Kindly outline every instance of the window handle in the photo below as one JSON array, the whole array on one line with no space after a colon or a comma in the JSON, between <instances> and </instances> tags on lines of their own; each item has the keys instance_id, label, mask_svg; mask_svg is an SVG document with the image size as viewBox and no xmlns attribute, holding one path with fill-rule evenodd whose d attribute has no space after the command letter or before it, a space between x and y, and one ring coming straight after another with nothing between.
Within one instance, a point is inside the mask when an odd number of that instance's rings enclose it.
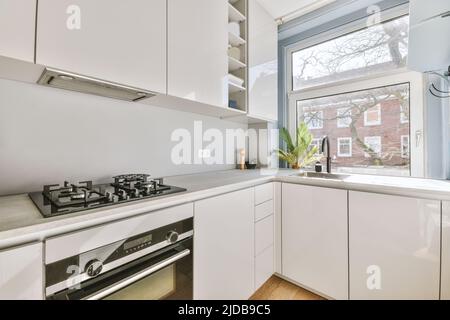
<instances>
[{"instance_id":1,"label":"window handle","mask_svg":"<svg viewBox=\"0 0 450 320\"><path fill-rule=\"evenodd\" d=\"M420 147L422 140L423 134L422 130L417 130L415 133L416 148Z\"/></svg>"}]
</instances>

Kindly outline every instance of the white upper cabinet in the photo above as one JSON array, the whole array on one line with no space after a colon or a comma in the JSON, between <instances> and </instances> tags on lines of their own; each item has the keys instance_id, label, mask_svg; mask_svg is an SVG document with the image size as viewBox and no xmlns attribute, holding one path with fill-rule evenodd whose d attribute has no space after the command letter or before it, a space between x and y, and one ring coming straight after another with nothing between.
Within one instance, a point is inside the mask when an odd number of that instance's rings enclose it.
<instances>
[{"instance_id":1,"label":"white upper cabinet","mask_svg":"<svg viewBox=\"0 0 450 320\"><path fill-rule=\"evenodd\" d=\"M194 219L194 299L215 299L236 300L247 299L253 294L254 286L254 190L251 188L195 202Z\"/></svg>"},{"instance_id":2,"label":"white upper cabinet","mask_svg":"<svg viewBox=\"0 0 450 320\"><path fill-rule=\"evenodd\" d=\"M228 102L228 60L227 56L228 36L228 0L168 0L168 94L174 96L216 106L226 107Z\"/></svg>"},{"instance_id":3,"label":"white upper cabinet","mask_svg":"<svg viewBox=\"0 0 450 320\"><path fill-rule=\"evenodd\" d=\"M350 274L350 299L439 299L440 253L440 230L441 226L440 201L428 200L350 191L349 197L349 232Z\"/></svg>"},{"instance_id":4,"label":"white upper cabinet","mask_svg":"<svg viewBox=\"0 0 450 320\"><path fill-rule=\"evenodd\" d=\"M36 62L43 65L152 91L166 94L166 22L167 18L166 7L166 0L94 0L40 0L38 4L37 45Z\"/></svg>"},{"instance_id":5,"label":"white upper cabinet","mask_svg":"<svg viewBox=\"0 0 450 320\"><path fill-rule=\"evenodd\" d=\"M278 29L273 17L255 0L249 0L248 20L249 32L249 98L249 115L270 120L277 120L278 90L278 63L277 59L278 53Z\"/></svg>"},{"instance_id":6,"label":"white upper cabinet","mask_svg":"<svg viewBox=\"0 0 450 320\"><path fill-rule=\"evenodd\" d=\"M43 268L44 264L43 259L43 248L42 243L37 243L20 247L0 251L0 300L42 300L44 297L44 280L43 276L44 272Z\"/></svg>"},{"instance_id":7,"label":"white upper cabinet","mask_svg":"<svg viewBox=\"0 0 450 320\"><path fill-rule=\"evenodd\" d=\"M414 26L415 25L425 20L438 16L436 15L441 15L450 11L450 2L447 0L434 0L430 1L418 0L410 0L410 24Z\"/></svg>"},{"instance_id":8,"label":"white upper cabinet","mask_svg":"<svg viewBox=\"0 0 450 320\"><path fill-rule=\"evenodd\" d=\"M412 70L423 72L430 71L447 71L450 65L450 44L447 33L450 29L450 0L435 0L431 1L417 0L410 0L410 23L408 59L408 67Z\"/></svg>"},{"instance_id":9,"label":"white upper cabinet","mask_svg":"<svg viewBox=\"0 0 450 320\"><path fill-rule=\"evenodd\" d=\"M324 188L282 183L282 254L282 274L287 277L306 287L314 290L330 298L344 300L348 299L348 260L347 205L347 191Z\"/></svg>"},{"instance_id":10,"label":"white upper cabinet","mask_svg":"<svg viewBox=\"0 0 450 320\"><path fill-rule=\"evenodd\" d=\"M36 6L36 0L0 0L0 56L4 56L34 63L35 26Z\"/></svg>"}]
</instances>

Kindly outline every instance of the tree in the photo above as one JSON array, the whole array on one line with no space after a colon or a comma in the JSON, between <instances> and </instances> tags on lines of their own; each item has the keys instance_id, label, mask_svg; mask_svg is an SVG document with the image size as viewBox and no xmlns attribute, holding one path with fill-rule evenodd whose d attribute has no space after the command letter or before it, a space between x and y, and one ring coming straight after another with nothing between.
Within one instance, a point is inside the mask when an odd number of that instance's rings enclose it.
<instances>
[{"instance_id":1,"label":"tree","mask_svg":"<svg viewBox=\"0 0 450 320\"><path fill-rule=\"evenodd\" d=\"M366 74L371 74L393 68L401 67L406 65L408 33L408 18L402 18L374 26L294 53L293 59L294 63L294 90L318 84L324 84L348 78L349 79ZM380 166L384 161L393 157L396 150L392 150L381 154L377 152L361 138L357 124L366 112L386 102L395 100L401 106L401 111L405 117L409 117L409 89L394 87L387 87L378 89L362 91L358 94L348 95L346 101L342 101L342 95L335 99L331 96L325 104L334 105L339 104L344 111L338 115L324 119L320 119L321 112L316 112L319 106L309 106L309 115L303 119L308 124L313 121L322 121L342 119L347 119L353 141L368 155L371 163Z\"/></svg>"}]
</instances>

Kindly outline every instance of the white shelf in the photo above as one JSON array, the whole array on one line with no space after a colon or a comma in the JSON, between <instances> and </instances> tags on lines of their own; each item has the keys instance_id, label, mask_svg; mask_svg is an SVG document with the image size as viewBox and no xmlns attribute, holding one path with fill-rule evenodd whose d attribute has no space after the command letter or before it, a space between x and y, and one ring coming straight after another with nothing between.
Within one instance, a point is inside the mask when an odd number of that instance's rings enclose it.
<instances>
[{"instance_id":1,"label":"white shelf","mask_svg":"<svg viewBox=\"0 0 450 320\"><path fill-rule=\"evenodd\" d=\"M246 67L246 64L238 60L231 57L228 57L229 69L230 72L238 70Z\"/></svg>"},{"instance_id":2,"label":"white shelf","mask_svg":"<svg viewBox=\"0 0 450 320\"><path fill-rule=\"evenodd\" d=\"M234 93L245 92L246 90L247 89L243 87L238 85L231 82L229 82L228 85L229 89L229 93Z\"/></svg>"},{"instance_id":3,"label":"white shelf","mask_svg":"<svg viewBox=\"0 0 450 320\"><path fill-rule=\"evenodd\" d=\"M269 123L273 123L277 122L276 120L267 118L262 116L257 115L247 114L248 122L248 124L254 124Z\"/></svg>"},{"instance_id":4,"label":"white shelf","mask_svg":"<svg viewBox=\"0 0 450 320\"><path fill-rule=\"evenodd\" d=\"M246 18L239 10L235 8L232 4L228 3L228 13L229 21L232 22L242 22L246 20Z\"/></svg>"},{"instance_id":5,"label":"white shelf","mask_svg":"<svg viewBox=\"0 0 450 320\"><path fill-rule=\"evenodd\" d=\"M247 123L247 119L246 112L242 110L231 108L227 106L215 106L172 96L166 95L157 95L154 97L141 100L137 103L148 105L165 108L186 112L199 114L224 119L228 119L231 121L241 123Z\"/></svg>"},{"instance_id":6,"label":"white shelf","mask_svg":"<svg viewBox=\"0 0 450 320\"><path fill-rule=\"evenodd\" d=\"M237 113L237 115L245 115L246 117L247 112L243 110L239 109L235 109L235 108L228 107L228 109L232 110L232 111ZM246 122L244 121L238 121L241 122Z\"/></svg>"},{"instance_id":7,"label":"white shelf","mask_svg":"<svg viewBox=\"0 0 450 320\"><path fill-rule=\"evenodd\" d=\"M233 47L237 47L246 44L246 41L240 37L235 35L236 34L230 33L229 34L229 44L233 46Z\"/></svg>"}]
</instances>

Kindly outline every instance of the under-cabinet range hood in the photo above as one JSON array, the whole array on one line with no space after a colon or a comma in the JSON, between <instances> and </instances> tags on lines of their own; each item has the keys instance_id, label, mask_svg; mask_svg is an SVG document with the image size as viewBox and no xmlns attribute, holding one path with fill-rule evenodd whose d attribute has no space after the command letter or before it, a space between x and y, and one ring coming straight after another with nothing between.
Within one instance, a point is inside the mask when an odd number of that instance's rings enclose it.
<instances>
[{"instance_id":1,"label":"under-cabinet range hood","mask_svg":"<svg viewBox=\"0 0 450 320\"><path fill-rule=\"evenodd\" d=\"M85 93L122 100L133 102L143 99L155 96L155 94L149 91L126 86L111 82L68 72L46 67L38 81L38 84L51 87Z\"/></svg>"}]
</instances>

